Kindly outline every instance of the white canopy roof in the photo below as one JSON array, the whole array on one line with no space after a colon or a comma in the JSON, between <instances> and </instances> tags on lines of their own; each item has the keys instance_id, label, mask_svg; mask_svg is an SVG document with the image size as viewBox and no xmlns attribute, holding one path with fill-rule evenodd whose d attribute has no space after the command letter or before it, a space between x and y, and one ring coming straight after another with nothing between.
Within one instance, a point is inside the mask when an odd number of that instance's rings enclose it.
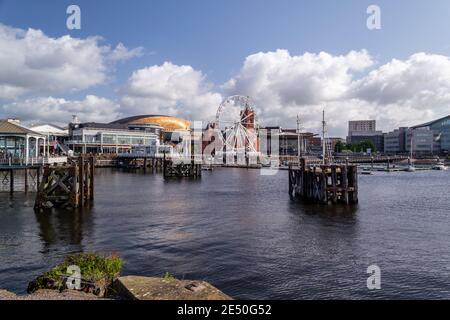
<instances>
[{"instance_id":1,"label":"white canopy roof","mask_svg":"<svg viewBox=\"0 0 450 320\"><path fill-rule=\"evenodd\" d=\"M68 135L68 130L65 130L57 126L50 124L43 124L45 125L41 125L35 126L30 128L30 130L37 132L44 135L66 136Z\"/></svg>"}]
</instances>

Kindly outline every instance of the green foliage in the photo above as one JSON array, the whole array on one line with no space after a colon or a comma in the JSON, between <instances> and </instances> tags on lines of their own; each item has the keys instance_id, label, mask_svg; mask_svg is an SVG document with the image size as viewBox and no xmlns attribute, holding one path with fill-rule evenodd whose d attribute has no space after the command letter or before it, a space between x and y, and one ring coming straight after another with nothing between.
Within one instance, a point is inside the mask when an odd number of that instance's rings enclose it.
<instances>
[{"instance_id":1,"label":"green foliage","mask_svg":"<svg viewBox=\"0 0 450 320\"><path fill-rule=\"evenodd\" d=\"M338 153L339 153L343 152L345 145L345 144L340 141L338 141L335 145L335 149L334 151Z\"/></svg>"},{"instance_id":2,"label":"green foliage","mask_svg":"<svg viewBox=\"0 0 450 320\"><path fill-rule=\"evenodd\" d=\"M377 151L375 146L372 141L365 140L367 141L361 141L360 143L356 143L352 144L348 143L337 142L335 148L335 152L339 153L360 152L365 152L368 150L366 149L371 149L372 153Z\"/></svg>"},{"instance_id":3,"label":"green foliage","mask_svg":"<svg viewBox=\"0 0 450 320\"><path fill-rule=\"evenodd\" d=\"M166 280L171 281L169 280L174 280L176 279L173 275L168 272L167 272L163 275L163 279Z\"/></svg>"},{"instance_id":4,"label":"green foliage","mask_svg":"<svg viewBox=\"0 0 450 320\"><path fill-rule=\"evenodd\" d=\"M355 149L357 149L356 153L357 152L365 152L368 150L366 149L371 149L372 152L376 152L377 151L375 146L372 141L363 141L355 145Z\"/></svg>"},{"instance_id":5,"label":"green foliage","mask_svg":"<svg viewBox=\"0 0 450 320\"><path fill-rule=\"evenodd\" d=\"M33 292L39 289L55 289L64 287L65 278L71 275L67 273L67 268L74 265L79 267L81 272L81 276L83 280L91 282L103 281L107 282L111 282L120 274L123 264L122 259L115 255L102 255L94 253L80 253L67 256L63 262L30 283L28 291Z\"/></svg>"}]
</instances>

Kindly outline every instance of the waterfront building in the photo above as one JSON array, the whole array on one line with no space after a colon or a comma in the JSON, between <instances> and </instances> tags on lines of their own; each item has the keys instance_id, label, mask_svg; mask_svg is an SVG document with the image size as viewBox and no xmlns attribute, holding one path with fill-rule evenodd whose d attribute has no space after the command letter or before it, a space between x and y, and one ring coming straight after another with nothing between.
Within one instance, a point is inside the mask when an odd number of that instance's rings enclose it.
<instances>
[{"instance_id":1,"label":"waterfront building","mask_svg":"<svg viewBox=\"0 0 450 320\"><path fill-rule=\"evenodd\" d=\"M115 154L128 152L134 146L142 146L155 144L159 144L161 127L157 125L145 124L136 124L132 125L95 123L80 123L72 122L69 126L69 140L65 143L70 149L76 153L111 154Z\"/></svg>"},{"instance_id":2,"label":"waterfront building","mask_svg":"<svg viewBox=\"0 0 450 320\"><path fill-rule=\"evenodd\" d=\"M360 143L366 141L372 142L376 149L376 151L384 151L384 136L382 131L376 131L376 120L358 120L356 121L349 121L349 127L347 139L347 143L354 144Z\"/></svg>"},{"instance_id":3,"label":"waterfront building","mask_svg":"<svg viewBox=\"0 0 450 320\"><path fill-rule=\"evenodd\" d=\"M38 125L30 127L29 129L42 135L46 137L47 143L47 154L51 155L60 154L62 153L67 154L68 150L64 143L68 138L68 129L64 129L60 127L53 124L41 124L43 125Z\"/></svg>"},{"instance_id":4,"label":"waterfront building","mask_svg":"<svg viewBox=\"0 0 450 320\"><path fill-rule=\"evenodd\" d=\"M260 128L267 131L267 141L261 141L261 152L270 155L272 147L273 139L278 139L279 151L279 155L284 156L297 156L299 152L299 136L296 129L287 129L277 126L270 127ZM301 147L304 154L316 154L320 153L322 149L321 138L315 134L308 132L303 132L301 135L303 144Z\"/></svg>"},{"instance_id":5,"label":"waterfront building","mask_svg":"<svg viewBox=\"0 0 450 320\"><path fill-rule=\"evenodd\" d=\"M189 121L176 117L171 116L159 115L138 115L117 120L111 123L113 125L132 126L146 125L155 126L155 125L160 127L161 139L162 142L168 142L172 141L172 134L176 132L183 132L190 131L190 127L191 125Z\"/></svg>"},{"instance_id":6,"label":"waterfront building","mask_svg":"<svg viewBox=\"0 0 450 320\"><path fill-rule=\"evenodd\" d=\"M146 151L154 150L155 146L159 146L165 143L169 144L173 144L174 136L180 136L190 131L190 124L188 121L175 117L159 115L141 115L122 119L109 123L81 123L75 115L73 120L69 125L69 138L66 144L70 149L77 153L110 154L117 154L131 152L132 149L137 150L143 150L144 146Z\"/></svg>"},{"instance_id":7,"label":"waterfront building","mask_svg":"<svg viewBox=\"0 0 450 320\"><path fill-rule=\"evenodd\" d=\"M407 153L411 153L411 143L412 145L414 155L419 155L440 154L440 143L434 139L436 139L436 135L433 130L430 130L430 128L424 127L418 127L409 129L406 134L406 139L405 148Z\"/></svg>"},{"instance_id":8,"label":"waterfront building","mask_svg":"<svg viewBox=\"0 0 450 320\"><path fill-rule=\"evenodd\" d=\"M449 115L442 118L435 120L419 125L413 126L412 128L414 131L418 131L423 134L418 138L422 139L417 143L417 148L418 152L425 153L427 148L429 153L432 150L433 153L450 153L450 115ZM429 134L425 137L426 132Z\"/></svg>"},{"instance_id":9,"label":"waterfront building","mask_svg":"<svg viewBox=\"0 0 450 320\"><path fill-rule=\"evenodd\" d=\"M381 131L378 131L374 132L356 132L348 139L349 143L353 144L357 144L363 142L368 141L372 142L376 149L375 151L381 151L381 153L384 149L384 135Z\"/></svg>"},{"instance_id":10,"label":"waterfront building","mask_svg":"<svg viewBox=\"0 0 450 320\"><path fill-rule=\"evenodd\" d=\"M349 137L350 136L351 136L353 132L372 132L376 131L376 120L358 120L354 121L349 121L348 126Z\"/></svg>"},{"instance_id":11,"label":"waterfront building","mask_svg":"<svg viewBox=\"0 0 450 320\"><path fill-rule=\"evenodd\" d=\"M21 164L25 164L25 165L38 162L38 159L46 156L46 137L39 133L33 131L21 125L19 120L11 119L6 120L0 120L0 164L12 163Z\"/></svg>"},{"instance_id":12,"label":"waterfront building","mask_svg":"<svg viewBox=\"0 0 450 320\"><path fill-rule=\"evenodd\" d=\"M401 127L391 132L389 132L384 134L384 153L387 154L397 154L406 153L406 139L408 128L406 127Z\"/></svg>"},{"instance_id":13,"label":"waterfront building","mask_svg":"<svg viewBox=\"0 0 450 320\"><path fill-rule=\"evenodd\" d=\"M411 152L411 142L414 155L422 155L445 154L450 151L450 115L445 117L422 124L414 126L410 128L402 127L384 135L384 140L385 144L384 151L387 154L399 154L403 153L408 154Z\"/></svg>"}]
</instances>

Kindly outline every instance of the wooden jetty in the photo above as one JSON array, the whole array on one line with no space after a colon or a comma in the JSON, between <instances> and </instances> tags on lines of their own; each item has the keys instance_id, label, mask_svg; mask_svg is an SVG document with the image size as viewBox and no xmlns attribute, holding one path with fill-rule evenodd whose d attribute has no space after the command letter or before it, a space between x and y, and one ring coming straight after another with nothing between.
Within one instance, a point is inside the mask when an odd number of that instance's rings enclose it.
<instances>
[{"instance_id":1,"label":"wooden jetty","mask_svg":"<svg viewBox=\"0 0 450 320\"><path fill-rule=\"evenodd\" d=\"M146 173L149 169L153 173L163 169L163 165L164 159L161 157L142 155L131 155L118 157L118 161L119 167L126 169L143 169Z\"/></svg>"},{"instance_id":2,"label":"wooden jetty","mask_svg":"<svg viewBox=\"0 0 450 320\"><path fill-rule=\"evenodd\" d=\"M19 165L15 166L14 165L10 166L4 166L0 167L0 192L8 192L12 194L15 192L25 192L25 193L38 191L37 190L40 183L41 171L42 173L41 166L37 165L33 165L23 166Z\"/></svg>"},{"instance_id":3,"label":"wooden jetty","mask_svg":"<svg viewBox=\"0 0 450 320\"><path fill-rule=\"evenodd\" d=\"M195 161L194 157L191 158L190 162L178 162L171 159L167 159L164 153L163 164L163 172L164 178L181 178L185 177L190 178L200 178L202 175L202 164Z\"/></svg>"},{"instance_id":4,"label":"wooden jetty","mask_svg":"<svg viewBox=\"0 0 450 320\"><path fill-rule=\"evenodd\" d=\"M50 166L44 166L43 171L42 180L40 184L36 198L35 205L35 210L48 209L53 207L70 208L77 208L89 204L94 198L94 165L95 161L94 157L79 156L81 157L72 160L69 164Z\"/></svg>"},{"instance_id":5,"label":"wooden jetty","mask_svg":"<svg viewBox=\"0 0 450 320\"><path fill-rule=\"evenodd\" d=\"M300 199L304 201L326 204L335 204L339 203L348 204L354 204L358 203L358 178L356 165L329 165L309 166L305 159L300 159L300 166L294 167L291 163L289 166L289 193L291 197Z\"/></svg>"}]
</instances>

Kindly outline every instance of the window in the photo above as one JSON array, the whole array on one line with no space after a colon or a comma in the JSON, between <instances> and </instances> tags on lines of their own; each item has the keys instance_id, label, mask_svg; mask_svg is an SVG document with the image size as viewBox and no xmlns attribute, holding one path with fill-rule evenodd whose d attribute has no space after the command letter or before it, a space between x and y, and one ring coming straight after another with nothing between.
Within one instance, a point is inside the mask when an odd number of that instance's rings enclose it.
<instances>
[{"instance_id":1,"label":"window","mask_svg":"<svg viewBox=\"0 0 450 320\"><path fill-rule=\"evenodd\" d=\"M105 134L104 136L103 134L103 143L108 144L115 144L116 142L116 136L114 135L109 134Z\"/></svg>"},{"instance_id":2,"label":"window","mask_svg":"<svg viewBox=\"0 0 450 320\"><path fill-rule=\"evenodd\" d=\"M89 143L93 143L97 142L97 136L95 135L85 135L84 138L85 138L84 142Z\"/></svg>"},{"instance_id":3,"label":"window","mask_svg":"<svg viewBox=\"0 0 450 320\"><path fill-rule=\"evenodd\" d=\"M144 138L142 137L133 137L132 140L132 144L135 145L143 145L144 143Z\"/></svg>"},{"instance_id":4,"label":"window","mask_svg":"<svg viewBox=\"0 0 450 320\"><path fill-rule=\"evenodd\" d=\"M118 144L131 144L131 137L129 136L118 136Z\"/></svg>"}]
</instances>

